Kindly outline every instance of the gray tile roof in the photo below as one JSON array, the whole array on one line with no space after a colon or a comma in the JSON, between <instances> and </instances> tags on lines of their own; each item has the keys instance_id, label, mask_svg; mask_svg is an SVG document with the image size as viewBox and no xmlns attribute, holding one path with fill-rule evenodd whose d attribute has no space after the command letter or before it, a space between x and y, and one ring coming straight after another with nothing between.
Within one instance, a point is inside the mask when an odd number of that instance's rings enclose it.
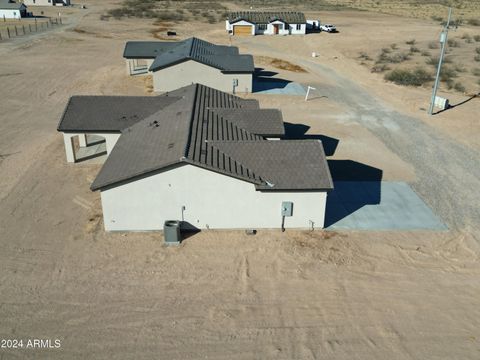
<instances>
[{"instance_id":1,"label":"gray tile roof","mask_svg":"<svg viewBox=\"0 0 480 360\"><path fill-rule=\"evenodd\" d=\"M17 10L21 9L22 7L26 7L24 4L15 2L10 0L0 0L0 9Z\"/></svg>"},{"instance_id":2,"label":"gray tile roof","mask_svg":"<svg viewBox=\"0 0 480 360\"><path fill-rule=\"evenodd\" d=\"M302 190L307 189L328 190L333 188L333 184L325 157L323 146L320 140L282 140L278 141L224 141L210 142L213 147L233 158L247 168L261 175L262 182L256 185L257 190Z\"/></svg>"},{"instance_id":3,"label":"gray tile roof","mask_svg":"<svg viewBox=\"0 0 480 360\"><path fill-rule=\"evenodd\" d=\"M321 143L317 141L268 141L261 136L245 129L238 118L228 118L219 114L219 109L240 110L253 117L256 111L251 109L256 103L198 84L194 84L169 93L163 96L178 99L159 111L123 130L122 134L91 187L93 191L100 189L166 169L177 164L187 163L250 182L262 190L307 189L331 189L331 181Z\"/></svg>"},{"instance_id":4,"label":"gray tile roof","mask_svg":"<svg viewBox=\"0 0 480 360\"><path fill-rule=\"evenodd\" d=\"M124 52L124 58L155 58L149 70L156 71L179 63L188 60L193 60L218 69L224 72L231 72L238 73L254 71L254 64L252 55L240 55L237 47L217 45L194 37L178 42L127 42Z\"/></svg>"},{"instance_id":5,"label":"gray tile roof","mask_svg":"<svg viewBox=\"0 0 480 360\"><path fill-rule=\"evenodd\" d=\"M239 109L212 109L215 113L242 128L250 132L266 137L281 137L285 135L284 125L281 111L277 109L246 109L243 108Z\"/></svg>"},{"instance_id":6,"label":"gray tile roof","mask_svg":"<svg viewBox=\"0 0 480 360\"><path fill-rule=\"evenodd\" d=\"M227 18L230 23L234 23L243 20L256 24L267 24L277 20L280 20L286 23L291 24L301 24L306 23L306 19L304 14L300 12L280 11L281 12L259 11L240 11L229 13L228 18Z\"/></svg>"},{"instance_id":7,"label":"gray tile roof","mask_svg":"<svg viewBox=\"0 0 480 360\"><path fill-rule=\"evenodd\" d=\"M178 97L164 96L147 97L135 96L72 96L67 104L57 129L58 131L67 132L119 132L124 129L151 115L178 100Z\"/></svg>"}]
</instances>

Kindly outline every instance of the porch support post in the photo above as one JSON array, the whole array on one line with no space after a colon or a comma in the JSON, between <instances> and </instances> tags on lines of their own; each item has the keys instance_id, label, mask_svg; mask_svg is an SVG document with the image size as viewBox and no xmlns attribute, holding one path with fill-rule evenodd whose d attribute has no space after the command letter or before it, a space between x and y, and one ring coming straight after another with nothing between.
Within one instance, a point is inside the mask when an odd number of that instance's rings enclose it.
<instances>
[{"instance_id":1,"label":"porch support post","mask_svg":"<svg viewBox=\"0 0 480 360\"><path fill-rule=\"evenodd\" d=\"M72 163L76 161L74 148L73 143L73 138L75 135L66 134L64 133L63 135L64 139L64 143L66 154L66 156L67 162Z\"/></svg>"},{"instance_id":2,"label":"porch support post","mask_svg":"<svg viewBox=\"0 0 480 360\"><path fill-rule=\"evenodd\" d=\"M79 137L79 143L80 147L86 147L87 145L87 135L85 134L80 134Z\"/></svg>"}]
</instances>

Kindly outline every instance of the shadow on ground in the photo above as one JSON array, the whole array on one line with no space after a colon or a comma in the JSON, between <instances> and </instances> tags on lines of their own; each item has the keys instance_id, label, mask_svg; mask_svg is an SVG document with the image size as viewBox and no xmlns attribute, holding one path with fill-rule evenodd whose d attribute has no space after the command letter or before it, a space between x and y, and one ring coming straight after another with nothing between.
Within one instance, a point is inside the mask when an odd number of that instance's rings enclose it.
<instances>
[{"instance_id":1,"label":"shadow on ground","mask_svg":"<svg viewBox=\"0 0 480 360\"><path fill-rule=\"evenodd\" d=\"M433 115L436 115L441 113L452 109L465 104L474 99L480 96L480 93L476 94L475 94L464 100L456 104L451 104L446 108L442 110L436 111L438 112L433 113Z\"/></svg>"},{"instance_id":2,"label":"shadow on ground","mask_svg":"<svg viewBox=\"0 0 480 360\"><path fill-rule=\"evenodd\" d=\"M294 140L303 140L308 139L321 140L323 145L326 156L332 156L335 152L339 142L339 140L325 135L317 134L306 134L310 128L310 126L303 124L295 124L286 122L284 123L285 131L285 139Z\"/></svg>"},{"instance_id":3,"label":"shadow on ground","mask_svg":"<svg viewBox=\"0 0 480 360\"><path fill-rule=\"evenodd\" d=\"M381 183L383 174L383 170L350 160L328 160L328 163L334 184L334 190L329 193L327 197L325 223L325 227L329 227L358 210L366 205L375 205L380 204L381 196Z\"/></svg>"}]
</instances>

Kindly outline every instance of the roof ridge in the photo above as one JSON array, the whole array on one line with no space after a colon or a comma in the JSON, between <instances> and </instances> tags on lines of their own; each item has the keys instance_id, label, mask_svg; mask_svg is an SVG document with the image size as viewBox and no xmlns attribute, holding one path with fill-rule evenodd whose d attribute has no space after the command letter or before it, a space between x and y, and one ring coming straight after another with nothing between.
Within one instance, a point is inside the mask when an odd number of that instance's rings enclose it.
<instances>
[{"instance_id":1,"label":"roof ridge","mask_svg":"<svg viewBox=\"0 0 480 360\"><path fill-rule=\"evenodd\" d=\"M233 161L245 169L250 173L252 174L252 177L244 176L242 176L237 173L230 172L225 170L225 172L231 175L246 179L251 179L259 183L266 183L266 182L263 177L259 174L258 174L253 170L249 167L245 165L241 162L236 159L231 155L220 149L212 144L209 143L211 147L215 148L220 153L231 159ZM238 141L231 141L234 142L240 142ZM203 164L207 166L209 166L207 164Z\"/></svg>"},{"instance_id":2,"label":"roof ridge","mask_svg":"<svg viewBox=\"0 0 480 360\"><path fill-rule=\"evenodd\" d=\"M192 132L193 128L193 124L194 112L197 101L197 97L199 85L200 84L196 83L192 85L189 85L194 87L194 91L192 105L190 111L190 119L189 130L187 136L186 144L185 145L183 157L182 159L187 159L189 150L190 149Z\"/></svg>"}]
</instances>

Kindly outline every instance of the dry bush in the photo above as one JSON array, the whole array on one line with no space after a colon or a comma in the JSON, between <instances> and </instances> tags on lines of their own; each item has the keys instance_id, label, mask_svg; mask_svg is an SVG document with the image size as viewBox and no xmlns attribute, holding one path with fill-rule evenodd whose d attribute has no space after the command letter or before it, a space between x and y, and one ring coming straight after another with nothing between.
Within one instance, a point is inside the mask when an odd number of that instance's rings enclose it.
<instances>
[{"instance_id":1,"label":"dry bush","mask_svg":"<svg viewBox=\"0 0 480 360\"><path fill-rule=\"evenodd\" d=\"M364 60L368 61L372 60L367 53L363 52L360 52L358 58Z\"/></svg>"},{"instance_id":2,"label":"dry bush","mask_svg":"<svg viewBox=\"0 0 480 360\"><path fill-rule=\"evenodd\" d=\"M421 54L422 56L431 57L431 53L429 51L425 50L421 51Z\"/></svg>"},{"instance_id":3,"label":"dry bush","mask_svg":"<svg viewBox=\"0 0 480 360\"><path fill-rule=\"evenodd\" d=\"M439 48L439 44L437 42L431 41L433 42L429 42L428 47L430 49L437 49Z\"/></svg>"},{"instance_id":4,"label":"dry bush","mask_svg":"<svg viewBox=\"0 0 480 360\"><path fill-rule=\"evenodd\" d=\"M415 46L411 46L410 49L410 53L416 53L420 52L419 48Z\"/></svg>"},{"instance_id":5,"label":"dry bush","mask_svg":"<svg viewBox=\"0 0 480 360\"><path fill-rule=\"evenodd\" d=\"M376 64L371 68L371 72L374 73L382 73L388 70L390 70L390 67L388 65L384 64Z\"/></svg>"},{"instance_id":6,"label":"dry bush","mask_svg":"<svg viewBox=\"0 0 480 360\"><path fill-rule=\"evenodd\" d=\"M414 39L410 40L405 42L407 43L405 44L410 45L415 45L416 44L416 40Z\"/></svg>"},{"instance_id":7,"label":"dry bush","mask_svg":"<svg viewBox=\"0 0 480 360\"><path fill-rule=\"evenodd\" d=\"M465 86L459 82L456 82L454 86L454 89L460 92L464 93L466 90Z\"/></svg>"},{"instance_id":8,"label":"dry bush","mask_svg":"<svg viewBox=\"0 0 480 360\"><path fill-rule=\"evenodd\" d=\"M454 47L452 48L459 47L460 47L460 43L457 40L453 39L448 39L448 43L447 41L449 47Z\"/></svg>"},{"instance_id":9,"label":"dry bush","mask_svg":"<svg viewBox=\"0 0 480 360\"><path fill-rule=\"evenodd\" d=\"M467 22L469 25L476 26L480 26L480 19L474 18L470 19L468 19Z\"/></svg>"},{"instance_id":10,"label":"dry bush","mask_svg":"<svg viewBox=\"0 0 480 360\"><path fill-rule=\"evenodd\" d=\"M476 42L480 42L480 35L477 35L473 36L473 38Z\"/></svg>"},{"instance_id":11,"label":"dry bush","mask_svg":"<svg viewBox=\"0 0 480 360\"><path fill-rule=\"evenodd\" d=\"M480 68L474 68L473 70L472 68L472 74L475 76L479 76L480 78Z\"/></svg>"},{"instance_id":12,"label":"dry bush","mask_svg":"<svg viewBox=\"0 0 480 360\"><path fill-rule=\"evenodd\" d=\"M441 70L440 77L441 81L446 82L448 83L452 78L457 77L457 72L453 69L447 66L443 66Z\"/></svg>"},{"instance_id":13,"label":"dry bush","mask_svg":"<svg viewBox=\"0 0 480 360\"><path fill-rule=\"evenodd\" d=\"M427 71L420 67L413 70L401 69L396 69L392 71L385 75L385 80L393 82L398 85L411 86L421 86L433 80L433 76Z\"/></svg>"}]
</instances>

